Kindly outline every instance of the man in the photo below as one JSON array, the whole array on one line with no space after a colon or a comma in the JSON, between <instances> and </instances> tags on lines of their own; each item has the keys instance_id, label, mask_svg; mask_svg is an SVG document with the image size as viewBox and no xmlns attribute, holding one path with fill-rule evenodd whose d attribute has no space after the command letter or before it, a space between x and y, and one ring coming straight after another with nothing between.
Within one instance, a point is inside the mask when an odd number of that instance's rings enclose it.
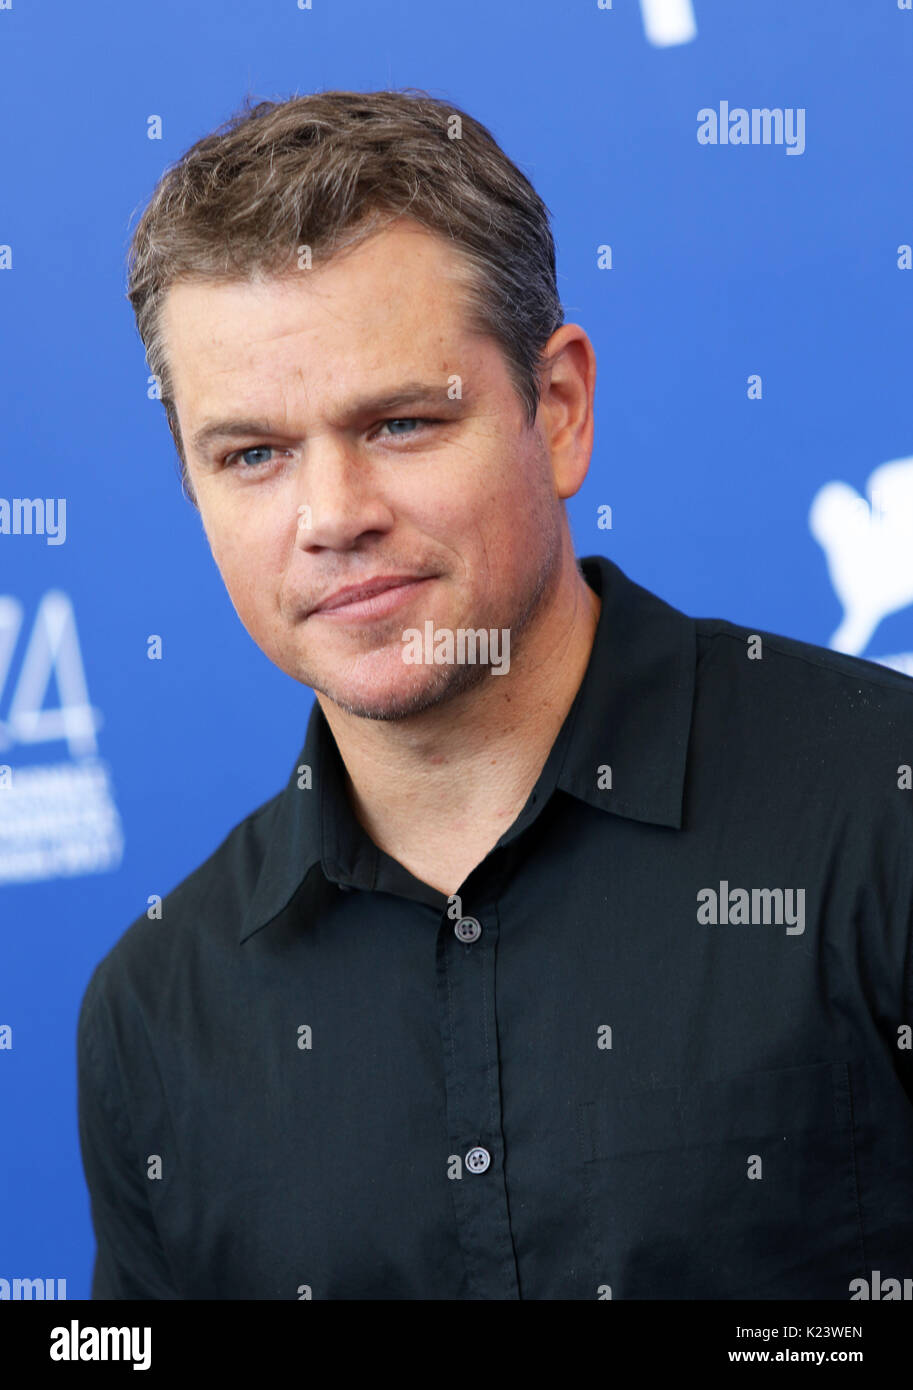
<instances>
[{"instance_id":1,"label":"man","mask_svg":"<svg viewBox=\"0 0 913 1390\"><path fill-rule=\"evenodd\" d=\"M138 919L92 974L79 1023L80 1131L98 1245L93 1297L297 1299L850 1298L857 1280L913 1273L913 1073L910 1060L911 968L913 681L867 662L719 620L691 620L599 557L576 561L563 502L584 482L593 444L594 350L581 326L561 323L547 213L531 187L476 121L431 98L400 93L327 93L254 108L193 148L163 180L133 237L130 296L181 457L184 480L239 618L274 664L316 693L305 744L283 791L236 826L216 852L165 898L161 920Z\"/></svg>"}]
</instances>

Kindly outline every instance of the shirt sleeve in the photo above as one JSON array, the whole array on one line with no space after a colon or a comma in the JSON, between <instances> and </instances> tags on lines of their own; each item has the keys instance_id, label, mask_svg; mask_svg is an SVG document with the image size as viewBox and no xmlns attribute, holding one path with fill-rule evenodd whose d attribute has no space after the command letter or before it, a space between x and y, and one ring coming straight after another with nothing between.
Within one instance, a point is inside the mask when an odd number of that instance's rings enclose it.
<instances>
[{"instance_id":1,"label":"shirt sleeve","mask_svg":"<svg viewBox=\"0 0 913 1390\"><path fill-rule=\"evenodd\" d=\"M134 1143L124 1099L122 1075L113 1040L109 1008L103 991L101 966L96 968L81 1003L77 1032L78 1129L81 1154L89 1195L96 1250L91 1289L91 1299L180 1299L156 1227L150 1203L144 1165Z\"/></svg>"}]
</instances>

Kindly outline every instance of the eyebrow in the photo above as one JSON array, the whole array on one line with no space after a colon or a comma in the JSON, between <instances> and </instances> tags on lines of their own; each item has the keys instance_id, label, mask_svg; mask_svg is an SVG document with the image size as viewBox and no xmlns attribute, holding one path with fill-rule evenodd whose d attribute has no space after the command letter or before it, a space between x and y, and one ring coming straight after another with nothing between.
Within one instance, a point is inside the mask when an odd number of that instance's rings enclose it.
<instances>
[{"instance_id":1,"label":"eyebrow","mask_svg":"<svg viewBox=\"0 0 913 1390\"><path fill-rule=\"evenodd\" d=\"M341 414L351 418L395 410L418 403L440 408L461 404L466 398L451 398L448 388L437 383L416 382L404 383L394 391L372 396L364 396L351 401L342 408ZM252 418L227 418L206 421L190 438L191 448L201 455L214 443L224 440L263 435L277 435L285 433L270 426L268 422Z\"/></svg>"}]
</instances>

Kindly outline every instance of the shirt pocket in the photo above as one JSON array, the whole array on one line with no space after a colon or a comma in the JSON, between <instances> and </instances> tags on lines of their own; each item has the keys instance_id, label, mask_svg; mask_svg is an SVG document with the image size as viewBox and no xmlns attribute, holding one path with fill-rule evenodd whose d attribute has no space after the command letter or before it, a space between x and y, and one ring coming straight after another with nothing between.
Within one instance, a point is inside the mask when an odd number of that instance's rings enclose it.
<instances>
[{"instance_id":1,"label":"shirt pocket","mask_svg":"<svg viewBox=\"0 0 913 1390\"><path fill-rule=\"evenodd\" d=\"M856 1178L850 1073L846 1062L833 1062L757 1072L679 1086L609 1092L579 1106L578 1129L594 1297L657 1299L710 1299L849 1298L850 1280L865 1272Z\"/></svg>"}]
</instances>

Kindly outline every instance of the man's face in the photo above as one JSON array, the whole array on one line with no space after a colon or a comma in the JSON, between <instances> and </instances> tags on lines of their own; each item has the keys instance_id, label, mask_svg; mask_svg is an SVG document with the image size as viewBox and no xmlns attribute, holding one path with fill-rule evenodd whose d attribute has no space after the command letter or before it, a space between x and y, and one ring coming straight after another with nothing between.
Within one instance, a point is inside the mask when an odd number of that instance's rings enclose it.
<instances>
[{"instance_id":1,"label":"man's face","mask_svg":"<svg viewBox=\"0 0 913 1390\"><path fill-rule=\"evenodd\" d=\"M500 680L482 665L409 664L403 633L432 621L435 629L510 629L511 650L558 578L563 511L555 493L549 456L538 430L529 430L501 351L492 340L471 335L463 322L454 249L416 224L401 221L325 265L265 283L175 284L165 300L163 326L187 465L211 549L237 613L255 642L278 667L355 715L380 719L402 718L450 697L479 680ZM340 589L394 575L401 585L367 602L313 612ZM200 430L223 421L245 422L232 434L196 443ZM413 399L377 404L424 383L427 388Z\"/></svg>"}]
</instances>

